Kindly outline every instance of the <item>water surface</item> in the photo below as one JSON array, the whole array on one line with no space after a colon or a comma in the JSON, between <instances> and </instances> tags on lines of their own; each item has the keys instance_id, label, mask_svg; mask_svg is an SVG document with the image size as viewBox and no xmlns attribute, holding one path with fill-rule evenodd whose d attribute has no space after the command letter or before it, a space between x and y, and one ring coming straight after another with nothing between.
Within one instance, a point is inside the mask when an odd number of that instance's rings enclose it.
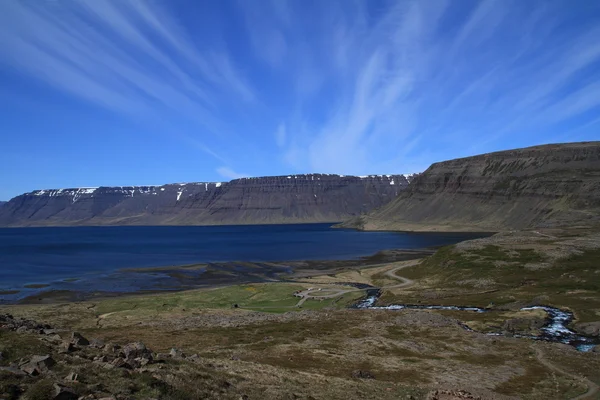
<instances>
[{"instance_id":1,"label":"water surface","mask_svg":"<svg viewBox=\"0 0 600 400\"><path fill-rule=\"evenodd\" d=\"M126 291L144 289L142 284L137 284L123 274L122 269L173 266L186 264L237 261L267 262L271 261L355 259L388 249L414 249L445 245L480 236L480 234L450 233L423 233L367 232L330 228L330 224L292 224L287 225L219 226L165 226L5 228L0 228L0 291L15 290L41 290L30 285L53 283L50 288L67 290L83 287L87 290L105 290ZM151 275L153 287L167 275L155 273Z\"/></svg>"}]
</instances>

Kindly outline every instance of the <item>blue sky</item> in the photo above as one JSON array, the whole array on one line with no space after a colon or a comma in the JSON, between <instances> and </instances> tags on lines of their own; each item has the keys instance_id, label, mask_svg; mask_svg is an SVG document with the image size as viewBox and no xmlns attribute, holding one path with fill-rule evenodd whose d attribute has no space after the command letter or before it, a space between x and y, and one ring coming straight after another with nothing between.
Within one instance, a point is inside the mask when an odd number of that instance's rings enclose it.
<instances>
[{"instance_id":1,"label":"blue sky","mask_svg":"<svg viewBox=\"0 0 600 400\"><path fill-rule=\"evenodd\" d=\"M190 181L224 181L235 177L317 172L361 175L375 173L409 173L423 170L432 162L491 151L545 143L600 139L600 2L589 0L406 1L260 0L253 1L135 0L7 0L0 2L0 200L34 189L108 185L155 184Z\"/></svg>"}]
</instances>

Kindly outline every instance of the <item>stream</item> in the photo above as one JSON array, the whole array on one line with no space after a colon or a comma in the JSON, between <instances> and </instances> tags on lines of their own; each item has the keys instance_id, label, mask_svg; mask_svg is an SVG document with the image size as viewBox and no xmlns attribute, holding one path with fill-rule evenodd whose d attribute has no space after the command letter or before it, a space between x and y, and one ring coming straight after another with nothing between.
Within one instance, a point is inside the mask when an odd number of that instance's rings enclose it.
<instances>
[{"instance_id":1,"label":"stream","mask_svg":"<svg viewBox=\"0 0 600 400\"><path fill-rule=\"evenodd\" d=\"M535 310L540 309L545 311L547 315L545 323L541 328L541 336L515 334L510 336L515 337L561 343L570 345L579 351L584 352L591 351L596 345L600 344L600 338L585 336L577 333L566 326L573 320L573 315L571 312L548 306L534 306L521 308L520 311ZM368 289L366 298L353 305L352 308L361 309L395 310L412 309L466 311L481 313L495 311L487 308L461 306L421 305L400 304L385 306L377 306L375 305L381 293L379 289ZM506 334L498 332L486 333L491 336L503 336ZM463 328L470 331L475 331L464 324L460 324Z\"/></svg>"}]
</instances>

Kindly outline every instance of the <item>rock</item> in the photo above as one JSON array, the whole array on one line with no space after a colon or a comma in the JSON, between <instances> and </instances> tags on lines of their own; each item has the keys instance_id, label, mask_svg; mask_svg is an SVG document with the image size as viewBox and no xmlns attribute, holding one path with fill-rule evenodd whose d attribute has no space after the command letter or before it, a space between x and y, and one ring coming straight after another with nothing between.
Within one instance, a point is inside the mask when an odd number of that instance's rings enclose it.
<instances>
[{"instance_id":1,"label":"rock","mask_svg":"<svg viewBox=\"0 0 600 400\"><path fill-rule=\"evenodd\" d=\"M57 383L55 383L54 386L54 395L53 400L77 400L79 397L75 392L73 389Z\"/></svg>"},{"instance_id":2,"label":"rock","mask_svg":"<svg viewBox=\"0 0 600 400\"><path fill-rule=\"evenodd\" d=\"M431 391L428 395L426 399L429 400L482 400L482 398L464 390L459 389L457 390L437 390Z\"/></svg>"},{"instance_id":3,"label":"rock","mask_svg":"<svg viewBox=\"0 0 600 400\"><path fill-rule=\"evenodd\" d=\"M42 329L40 333L46 335L52 335L57 334L57 330L55 329Z\"/></svg>"},{"instance_id":4,"label":"rock","mask_svg":"<svg viewBox=\"0 0 600 400\"><path fill-rule=\"evenodd\" d=\"M180 350L175 348L172 348L170 351L169 355L173 358L177 359L181 359L186 358L185 354Z\"/></svg>"},{"instance_id":5,"label":"rock","mask_svg":"<svg viewBox=\"0 0 600 400\"><path fill-rule=\"evenodd\" d=\"M134 342L136 343L131 343L123 347L122 352L127 363L133 368L138 368L149 363L153 360L152 351L147 348L143 343L139 342Z\"/></svg>"},{"instance_id":6,"label":"rock","mask_svg":"<svg viewBox=\"0 0 600 400\"><path fill-rule=\"evenodd\" d=\"M53 334L55 335L47 335L44 339L52 342L61 342L62 340L61 336L57 334Z\"/></svg>"},{"instance_id":7,"label":"rock","mask_svg":"<svg viewBox=\"0 0 600 400\"><path fill-rule=\"evenodd\" d=\"M600 321L594 321L596 322L580 323L576 324L575 327L576 330L581 333L588 336L600 336Z\"/></svg>"},{"instance_id":8,"label":"rock","mask_svg":"<svg viewBox=\"0 0 600 400\"><path fill-rule=\"evenodd\" d=\"M90 343L87 339L77 332L73 332L71 336L71 343L78 346L88 346Z\"/></svg>"},{"instance_id":9,"label":"rock","mask_svg":"<svg viewBox=\"0 0 600 400\"><path fill-rule=\"evenodd\" d=\"M600 353L600 345L596 345L591 351L595 353Z\"/></svg>"},{"instance_id":10,"label":"rock","mask_svg":"<svg viewBox=\"0 0 600 400\"><path fill-rule=\"evenodd\" d=\"M103 349L105 346L105 344L103 340L99 339L92 339L89 345L90 347L99 349Z\"/></svg>"},{"instance_id":11,"label":"rock","mask_svg":"<svg viewBox=\"0 0 600 400\"><path fill-rule=\"evenodd\" d=\"M107 343L103 349L105 353L114 353L112 354L119 352L121 348L120 346L115 344L109 343L108 345Z\"/></svg>"},{"instance_id":12,"label":"rock","mask_svg":"<svg viewBox=\"0 0 600 400\"><path fill-rule=\"evenodd\" d=\"M29 329L25 326L21 326L16 329L17 334L18 333L26 333L28 330Z\"/></svg>"},{"instance_id":13,"label":"rock","mask_svg":"<svg viewBox=\"0 0 600 400\"><path fill-rule=\"evenodd\" d=\"M154 358L155 359L161 361L165 361L171 357L169 353L157 353Z\"/></svg>"},{"instance_id":14,"label":"rock","mask_svg":"<svg viewBox=\"0 0 600 400\"><path fill-rule=\"evenodd\" d=\"M136 368L138 368L146 365L150 363L151 361L150 359L146 358L139 357L135 359L134 360L133 366Z\"/></svg>"},{"instance_id":15,"label":"rock","mask_svg":"<svg viewBox=\"0 0 600 400\"><path fill-rule=\"evenodd\" d=\"M362 379L375 379L375 377L370 371L364 370L356 370L351 373L353 378Z\"/></svg>"},{"instance_id":16,"label":"rock","mask_svg":"<svg viewBox=\"0 0 600 400\"><path fill-rule=\"evenodd\" d=\"M513 318L505 321L503 325L503 331L511 333L520 332L540 329L544 326L545 322L543 318Z\"/></svg>"},{"instance_id":17,"label":"rock","mask_svg":"<svg viewBox=\"0 0 600 400\"><path fill-rule=\"evenodd\" d=\"M0 371L10 373L14 375L21 376L26 376L27 374L27 373L17 368L13 367L0 367Z\"/></svg>"},{"instance_id":18,"label":"rock","mask_svg":"<svg viewBox=\"0 0 600 400\"><path fill-rule=\"evenodd\" d=\"M64 341L59 347L59 353L63 354L67 354L72 352L76 350L76 349L73 344L73 343Z\"/></svg>"},{"instance_id":19,"label":"rock","mask_svg":"<svg viewBox=\"0 0 600 400\"><path fill-rule=\"evenodd\" d=\"M77 382L78 380L78 374L72 372L64 378L66 379L64 380L72 382Z\"/></svg>"},{"instance_id":20,"label":"rock","mask_svg":"<svg viewBox=\"0 0 600 400\"><path fill-rule=\"evenodd\" d=\"M132 359L136 358L141 357L152 359L152 352L148 349L146 347L142 342L134 342L136 343L131 343L123 347L122 351L127 359Z\"/></svg>"},{"instance_id":21,"label":"rock","mask_svg":"<svg viewBox=\"0 0 600 400\"><path fill-rule=\"evenodd\" d=\"M45 373L53 366L56 364L55 360L48 355L43 356L33 356L30 361L20 365L20 369L30 375L35 376Z\"/></svg>"},{"instance_id":22,"label":"rock","mask_svg":"<svg viewBox=\"0 0 600 400\"><path fill-rule=\"evenodd\" d=\"M4 356L3 352L0 352L0 361L4 360L5 356Z\"/></svg>"},{"instance_id":23,"label":"rock","mask_svg":"<svg viewBox=\"0 0 600 400\"><path fill-rule=\"evenodd\" d=\"M124 359L120 357L119 357L115 359L109 364L117 368L125 368L130 369L131 367L131 365Z\"/></svg>"}]
</instances>

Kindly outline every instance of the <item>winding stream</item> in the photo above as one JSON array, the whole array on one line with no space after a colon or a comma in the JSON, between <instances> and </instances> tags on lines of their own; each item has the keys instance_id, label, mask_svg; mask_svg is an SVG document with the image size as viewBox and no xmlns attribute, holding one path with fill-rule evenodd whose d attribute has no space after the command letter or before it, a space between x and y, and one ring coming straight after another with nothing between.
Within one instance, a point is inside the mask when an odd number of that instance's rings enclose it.
<instances>
[{"instance_id":1,"label":"winding stream","mask_svg":"<svg viewBox=\"0 0 600 400\"><path fill-rule=\"evenodd\" d=\"M566 326L573 320L573 313L556 308L547 306L533 306L519 309L522 311L542 309L547 313L545 324L541 328L541 336L515 334L510 336L515 337L561 343L570 345L574 347L579 351L586 352L591 351L596 345L600 344L600 338L597 338L581 335L570 329ZM475 307L459 306L425 305L420 305L398 304L386 306L377 306L375 305L381 293L379 289L369 289L365 298L354 305L352 308L363 309L395 310L412 309L466 311L481 313L491 312L493 309ZM506 334L493 332L485 334L493 336L503 336ZM475 331L464 324L460 324L463 328L471 331Z\"/></svg>"}]
</instances>

